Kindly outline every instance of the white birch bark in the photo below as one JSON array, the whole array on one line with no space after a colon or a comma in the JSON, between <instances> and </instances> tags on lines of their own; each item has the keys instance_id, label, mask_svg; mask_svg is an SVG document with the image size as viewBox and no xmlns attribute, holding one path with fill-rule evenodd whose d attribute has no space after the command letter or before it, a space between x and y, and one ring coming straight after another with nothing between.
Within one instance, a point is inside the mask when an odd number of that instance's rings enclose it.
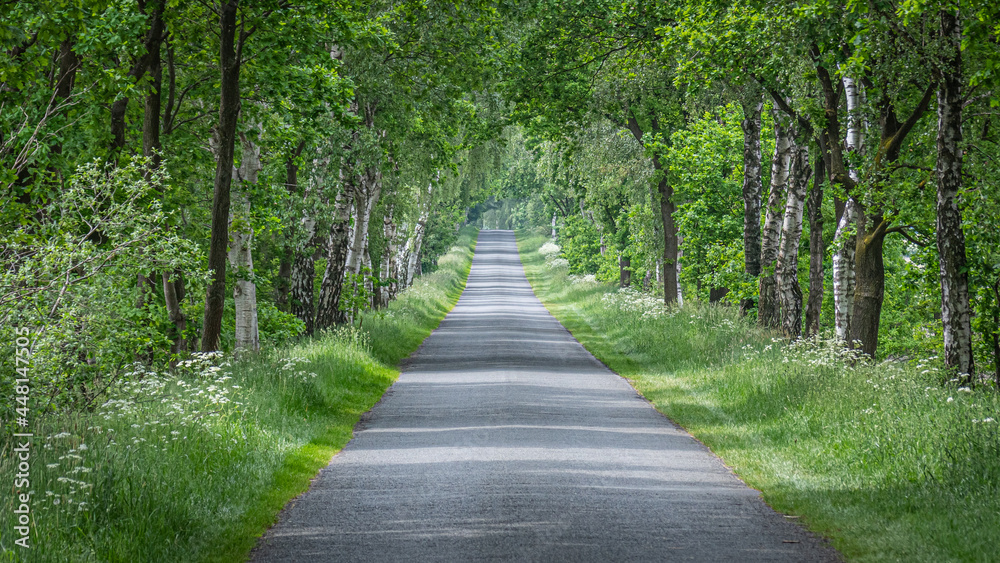
<instances>
[{"instance_id":1,"label":"white birch bark","mask_svg":"<svg viewBox=\"0 0 1000 563\"><path fill-rule=\"evenodd\" d=\"M310 201L312 194L318 191L320 180L318 176L329 163L328 159L314 159L310 177L303 191L302 200L304 204L303 214L299 222L299 245L295 248L289 276L289 289L290 309L305 325L305 333L309 335L313 334L315 326L314 284L315 280L315 262L316 246L321 243L320 236L316 231L316 216L318 211Z\"/></svg>"},{"instance_id":2,"label":"white birch bark","mask_svg":"<svg viewBox=\"0 0 1000 563\"><path fill-rule=\"evenodd\" d=\"M793 143L788 192L775 271L780 305L781 328L784 335L789 338L797 338L801 335L802 313L802 293L798 278L798 249L802 233L804 204L812 171L806 146Z\"/></svg>"},{"instance_id":3,"label":"white birch bark","mask_svg":"<svg viewBox=\"0 0 1000 563\"><path fill-rule=\"evenodd\" d=\"M396 253L395 243L396 229L393 219L394 211L394 205L390 205L386 213L383 218L383 235L386 245L383 250L379 273L381 282L378 292L378 306L381 307L387 306L392 297L391 292L391 285L385 282L395 276L393 270L395 266L394 261Z\"/></svg>"},{"instance_id":4,"label":"white birch bark","mask_svg":"<svg viewBox=\"0 0 1000 563\"><path fill-rule=\"evenodd\" d=\"M836 229L833 242L832 273L834 305L835 337L845 343L849 338L853 313L856 280L855 269L857 205L849 193L844 210ZM862 122L859 112L862 94L860 86L853 78L846 75L843 79L847 109L847 128L845 143L848 154L862 151ZM848 174L856 183L859 179L859 172L849 159L848 166Z\"/></svg>"},{"instance_id":5,"label":"white birch bark","mask_svg":"<svg viewBox=\"0 0 1000 563\"><path fill-rule=\"evenodd\" d=\"M250 201L243 187L244 183L256 183L261 166L260 161L260 149L241 132L240 137L243 150L239 169L234 167L234 178L238 180L234 185L234 203L230 211L230 244L228 259L237 279L234 288L235 314L235 334L236 348L240 350L259 351L259 334L257 314L256 286L253 280L253 265L252 254L253 230L250 221Z\"/></svg>"},{"instance_id":6,"label":"white birch bark","mask_svg":"<svg viewBox=\"0 0 1000 563\"><path fill-rule=\"evenodd\" d=\"M354 261L355 236L359 217L358 208L356 204L357 196L356 191L357 189L352 183L349 187L347 206L348 216L347 247L345 262L345 273L354 273L350 266Z\"/></svg>"},{"instance_id":7,"label":"white birch bark","mask_svg":"<svg viewBox=\"0 0 1000 563\"><path fill-rule=\"evenodd\" d=\"M406 275L406 287L411 286L413 278L417 272L420 255L420 250L428 221L432 199L434 182L428 184L426 199L421 202L420 213L418 220L414 228L414 233L411 239Z\"/></svg>"},{"instance_id":8,"label":"white birch bark","mask_svg":"<svg viewBox=\"0 0 1000 563\"><path fill-rule=\"evenodd\" d=\"M849 337L854 304L854 293L856 281L855 272L856 232L857 207L853 199L848 198L840 221L836 230L833 243L834 251L832 258L832 267L835 325L835 338L846 343Z\"/></svg>"},{"instance_id":9,"label":"white birch bark","mask_svg":"<svg viewBox=\"0 0 1000 563\"><path fill-rule=\"evenodd\" d=\"M678 236L678 246L676 264L676 276L677 302L678 306L683 306L683 295L681 283L683 248L683 237Z\"/></svg>"},{"instance_id":10,"label":"white birch bark","mask_svg":"<svg viewBox=\"0 0 1000 563\"><path fill-rule=\"evenodd\" d=\"M377 168L369 167L359 179L358 185L355 194L355 223L348 254L347 272L356 275L360 273L367 243L368 233L372 212L380 197L382 186L381 172Z\"/></svg>"},{"instance_id":11,"label":"white birch bark","mask_svg":"<svg viewBox=\"0 0 1000 563\"><path fill-rule=\"evenodd\" d=\"M792 152L790 129L785 115L778 110L774 110L775 147L772 159L768 199L762 235L761 258L762 272L759 279L758 319L760 324L767 327L778 327L780 323L780 302L775 274L776 264L782 233L782 221L786 204L786 195Z\"/></svg>"},{"instance_id":12,"label":"white birch bark","mask_svg":"<svg viewBox=\"0 0 1000 563\"><path fill-rule=\"evenodd\" d=\"M349 209L350 196L339 191L335 199L334 212L334 219L331 223L330 232L327 238L326 249L327 263L321 283L320 297L316 315L316 326L321 329L331 327L336 323L345 321L343 312L339 310L340 298L343 287L344 274L346 267L346 262Z\"/></svg>"},{"instance_id":13,"label":"white birch bark","mask_svg":"<svg viewBox=\"0 0 1000 563\"><path fill-rule=\"evenodd\" d=\"M971 384L974 371L974 363L967 261L959 197L963 184L962 170L963 164L963 102L962 89L964 78L961 50L962 24L957 12L950 9L942 9L939 13L941 36L947 40L941 56L941 76L938 89L938 120L936 169L937 177L937 204L936 235L939 258L939 271L942 293L942 316L945 363L948 368L958 373L963 383Z\"/></svg>"},{"instance_id":14,"label":"white birch bark","mask_svg":"<svg viewBox=\"0 0 1000 563\"><path fill-rule=\"evenodd\" d=\"M407 276L409 255L409 240L407 239L398 245L394 272L394 276L397 280L392 289L393 296L398 295L406 286L405 284ZM409 223L404 222L397 231L403 234L408 233L410 228Z\"/></svg>"}]
</instances>

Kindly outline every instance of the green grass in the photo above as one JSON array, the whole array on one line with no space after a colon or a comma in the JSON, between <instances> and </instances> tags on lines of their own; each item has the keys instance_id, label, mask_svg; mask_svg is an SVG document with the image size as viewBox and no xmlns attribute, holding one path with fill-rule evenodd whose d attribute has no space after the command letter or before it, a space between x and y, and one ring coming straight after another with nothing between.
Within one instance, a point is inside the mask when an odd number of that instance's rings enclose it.
<instances>
[{"instance_id":1,"label":"green grass","mask_svg":"<svg viewBox=\"0 0 1000 563\"><path fill-rule=\"evenodd\" d=\"M821 340L788 345L741 319L733 308L691 302L680 309L665 309L656 298L568 276L565 267L549 264L537 250L549 239L539 233L520 231L517 239L529 280L545 305L592 353L625 378L660 410L707 445L777 510L797 517L809 528L825 536L850 561L994 561L1000 558L1000 397L989 387L963 391L942 377L938 360L931 358L910 362L856 363L839 348Z\"/></svg>"},{"instance_id":2,"label":"green grass","mask_svg":"<svg viewBox=\"0 0 1000 563\"><path fill-rule=\"evenodd\" d=\"M12 496L2 496L3 523L0 561L242 561L285 504L307 488L312 477L347 443L361 414L370 409L399 374L395 367L423 341L457 301L468 275L476 231L468 228L435 272L420 278L384 311L367 315L361 331L345 327L283 349L230 361L215 359L196 362L174 374L137 373L108 396L115 401L91 412L68 412L35 421L31 460L32 520L31 547L28 551L13 545ZM0 436L0 475L14 476L11 436Z\"/></svg>"}]
</instances>

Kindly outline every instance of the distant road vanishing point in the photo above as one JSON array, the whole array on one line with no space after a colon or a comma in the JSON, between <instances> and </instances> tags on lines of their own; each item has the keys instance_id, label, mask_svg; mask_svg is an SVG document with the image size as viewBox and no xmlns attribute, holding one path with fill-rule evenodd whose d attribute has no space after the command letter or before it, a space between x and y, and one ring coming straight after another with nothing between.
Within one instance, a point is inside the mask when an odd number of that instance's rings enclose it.
<instances>
[{"instance_id":1,"label":"distant road vanishing point","mask_svg":"<svg viewBox=\"0 0 1000 563\"><path fill-rule=\"evenodd\" d=\"M481 231L467 287L457 305L408 362L400 378L358 427L354 438L315 479L309 491L289 504L255 549L252 562L391 561L837 561L837 553L802 528L771 509L706 448L651 407L628 383L598 362L542 306L527 283L511 231Z\"/></svg>"}]
</instances>

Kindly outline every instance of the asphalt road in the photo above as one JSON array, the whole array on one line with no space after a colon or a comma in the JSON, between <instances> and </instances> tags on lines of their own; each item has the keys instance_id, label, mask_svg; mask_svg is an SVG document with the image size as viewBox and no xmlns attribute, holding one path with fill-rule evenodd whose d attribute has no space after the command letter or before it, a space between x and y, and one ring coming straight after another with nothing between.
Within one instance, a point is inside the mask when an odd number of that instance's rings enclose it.
<instances>
[{"instance_id":1,"label":"asphalt road","mask_svg":"<svg viewBox=\"0 0 1000 563\"><path fill-rule=\"evenodd\" d=\"M410 359L401 377L360 424L353 439L316 478L308 492L289 504L252 553L251 561L835 561L838 555L792 521L772 510L701 444L656 411L623 380L594 359L539 303L526 280L511 231L482 231L467 287L456 307Z\"/></svg>"}]
</instances>

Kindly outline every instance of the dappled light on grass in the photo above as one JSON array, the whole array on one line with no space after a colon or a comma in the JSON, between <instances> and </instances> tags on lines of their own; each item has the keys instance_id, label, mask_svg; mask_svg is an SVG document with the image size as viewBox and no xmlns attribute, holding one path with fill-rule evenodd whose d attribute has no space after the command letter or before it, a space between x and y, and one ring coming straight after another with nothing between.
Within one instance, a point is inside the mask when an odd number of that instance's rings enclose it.
<instances>
[{"instance_id":1,"label":"dappled light on grass","mask_svg":"<svg viewBox=\"0 0 1000 563\"><path fill-rule=\"evenodd\" d=\"M746 322L735 308L694 303L668 309L654 296L568 276L566 270L549 268L537 250L548 238L522 231L519 243L529 279L544 304L600 359L622 375L661 410L709 446L779 510L796 515L811 528L832 538L836 547L849 559L925 561L993 559L1000 539L1000 400L993 389L964 387L942 375L942 362L936 357L870 362L827 338L804 339L791 344Z\"/></svg>"}]
</instances>

